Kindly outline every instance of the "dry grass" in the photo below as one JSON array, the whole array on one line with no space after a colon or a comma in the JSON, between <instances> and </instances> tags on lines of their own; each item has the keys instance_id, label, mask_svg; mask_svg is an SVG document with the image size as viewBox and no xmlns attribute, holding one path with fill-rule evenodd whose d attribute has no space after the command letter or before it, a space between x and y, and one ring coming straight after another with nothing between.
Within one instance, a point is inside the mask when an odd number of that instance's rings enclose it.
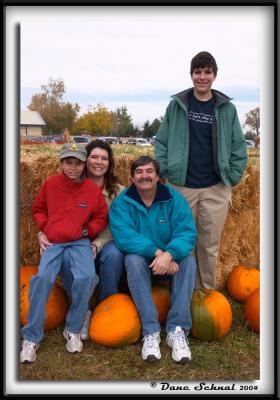
<instances>
[{"instance_id":1,"label":"dry grass","mask_svg":"<svg viewBox=\"0 0 280 400\"><path fill-rule=\"evenodd\" d=\"M214 381L237 380L259 380L259 335L251 331L245 324L243 317L243 305L232 302L234 317L232 328L227 336L218 341L205 342L190 336L190 347L192 351L192 361L184 365L177 364L172 360L170 348L166 345L164 329L162 329L161 358L160 362L152 363L143 362L141 358L141 350L142 344L140 340L135 344L117 348L110 348L98 345L91 341L84 341L84 351L79 354L68 354L65 348L65 341L62 335L63 325L46 334L37 353L39 357L35 363L20 365L20 380L73 381L152 381L156 380L179 381L206 380Z\"/></svg>"}]
</instances>

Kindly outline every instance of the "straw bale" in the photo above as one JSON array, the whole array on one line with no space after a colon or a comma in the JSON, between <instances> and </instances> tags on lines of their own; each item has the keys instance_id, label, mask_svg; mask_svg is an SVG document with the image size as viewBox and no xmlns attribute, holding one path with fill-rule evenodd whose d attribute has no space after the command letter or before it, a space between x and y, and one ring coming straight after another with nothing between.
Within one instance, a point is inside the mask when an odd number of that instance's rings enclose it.
<instances>
[{"instance_id":1,"label":"straw bale","mask_svg":"<svg viewBox=\"0 0 280 400\"><path fill-rule=\"evenodd\" d=\"M259 265L259 242L260 238L259 217L259 168L250 164L246 169L240 184L233 188L232 205L229 211L228 217L222 234L221 245L217 265L217 273L216 280L218 289L225 288L227 277L234 265L241 263L255 265ZM58 156L53 154L34 154L22 150L21 154L20 171L20 250L21 264L30 265L38 265L40 258L37 237L38 229L33 222L31 208L35 197L42 183L48 176L59 173L60 169ZM130 185L130 165L135 156L128 155L116 157L116 165L115 172L121 183L125 186Z\"/></svg>"},{"instance_id":2,"label":"straw bale","mask_svg":"<svg viewBox=\"0 0 280 400\"><path fill-rule=\"evenodd\" d=\"M232 204L223 230L219 255L217 262L217 274L216 278L217 284L217 288L224 288L226 284L227 278L233 267L238 264L243 264L259 266L260 254L260 241L259 188L260 181L259 169L252 166L248 166L239 185L233 188L232 199Z\"/></svg>"}]
</instances>

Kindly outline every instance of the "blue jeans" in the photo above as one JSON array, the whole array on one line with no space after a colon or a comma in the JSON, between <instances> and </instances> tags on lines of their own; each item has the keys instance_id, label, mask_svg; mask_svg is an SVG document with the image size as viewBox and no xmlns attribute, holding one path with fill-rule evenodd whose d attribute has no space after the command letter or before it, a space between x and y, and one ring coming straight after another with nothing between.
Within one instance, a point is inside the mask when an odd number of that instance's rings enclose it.
<instances>
[{"instance_id":1,"label":"blue jeans","mask_svg":"<svg viewBox=\"0 0 280 400\"><path fill-rule=\"evenodd\" d=\"M109 241L104 245L102 249L98 260L99 264L99 301L103 300L107 297L113 294L118 293L118 287L121 277L123 271L124 259L124 253L118 249L115 245L114 241Z\"/></svg>"},{"instance_id":2,"label":"blue jeans","mask_svg":"<svg viewBox=\"0 0 280 400\"><path fill-rule=\"evenodd\" d=\"M123 271L124 257L124 253L117 249L113 241L108 241L103 247L97 256L95 260L95 264L97 269L99 269L99 301L103 300L110 295L114 294L118 292L118 287L121 277ZM63 258L63 264L60 273L64 286L69 296L71 297L71 288L73 277L70 270L67 266L69 262L67 254Z\"/></svg>"},{"instance_id":3,"label":"blue jeans","mask_svg":"<svg viewBox=\"0 0 280 400\"><path fill-rule=\"evenodd\" d=\"M57 275L60 271L64 255L67 254L69 262L69 268L73 277L73 281L70 289L71 293L72 302L66 317L66 327L68 331L75 333L79 333L82 327L88 308L88 302L98 281L98 278L95 272L94 263L91 245L89 239L83 239L72 242L60 244L54 244L46 249L42 256L39 267L38 273L30 280L28 323L22 329L23 338L37 343L43 338L44 332L44 321L46 317L46 304L52 288L55 282Z\"/></svg>"},{"instance_id":4,"label":"blue jeans","mask_svg":"<svg viewBox=\"0 0 280 400\"><path fill-rule=\"evenodd\" d=\"M153 261L144 257L134 254L127 254L125 257L125 265L127 276L128 286L140 316L142 325L142 336L160 331L160 325L158 321L158 316L156 307L152 299L151 292L151 285L153 278L149 265ZM190 306L193 292L195 286L196 270L196 264L195 259L191 254L179 262L179 271L174 275L169 277L172 279L171 292L171 305L167 316L166 327L167 332L175 330L176 326L181 326L188 335L192 325Z\"/></svg>"}]
</instances>

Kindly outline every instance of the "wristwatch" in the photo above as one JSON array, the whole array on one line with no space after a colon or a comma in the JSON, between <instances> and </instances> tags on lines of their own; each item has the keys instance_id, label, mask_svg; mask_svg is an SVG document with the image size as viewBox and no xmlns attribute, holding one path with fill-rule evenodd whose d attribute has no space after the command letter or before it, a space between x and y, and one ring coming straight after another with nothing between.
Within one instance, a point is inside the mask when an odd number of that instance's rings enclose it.
<instances>
[{"instance_id":1,"label":"wristwatch","mask_svg":"<svg viewBox=\"0 0 280 400\"><path fill-rule=\"evenodd\" d=\"M82 230L82 237L87 237L88 233L86 228L83 227Z\"/></svg>"}]
</instances>

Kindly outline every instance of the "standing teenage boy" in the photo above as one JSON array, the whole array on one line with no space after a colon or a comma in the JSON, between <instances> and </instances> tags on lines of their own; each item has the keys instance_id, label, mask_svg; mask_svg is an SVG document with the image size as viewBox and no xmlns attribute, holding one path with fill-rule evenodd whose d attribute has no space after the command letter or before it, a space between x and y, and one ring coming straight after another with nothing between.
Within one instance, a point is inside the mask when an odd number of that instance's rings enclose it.
<instances>
[{"instance_id":1,"label":"standing teenage boy","mask_svg":"<svg viewBox=\"0 0 280 400\"><path fill-rule=\"evenodd\" d=\"M227 215L231 199L232 186L238 184L243 174L247 160L246 146L235 106L230 102L230 98L219 91L211 89L213 83L217 75L217 65L213 56L207 52L200 52L192 59L190 71L193 87L174 95L168 106L163 120L156 136L155 151L155 157L160 165L161 177L165 179L185 197L190 204L197 227L198 237L196 248L197 270L196 288L215 288L216 282L216 264L220 243L221 234Z\"/></svg>"},{"instance_id":2,"label":"standing teenage boy","mask_svg":"<svg viewBox=\"0 0 280 400\"><path fill-rule=\"evenodd\" d=\"M85 149L75 144L65 144L61 151L60 157L62 173L49 177L43 184L32 206L33 216L39 230L45 234L50 242L42 254L38 273L30 280L28 322L22 329L23 342L20 357L20 362L32 362L36 360L36 352L44 333L44 322L46 315L45 309L48 298L57 276L61 268L64 253L68 252L69 267L73 276L73 282L71 288L71 297L72 301L66 317L66 324L63 335L67 342L66 349L71 353L83 351L83 345L79 333L82 327L88 308L88 302L98 281L95 271L91 242L100 232L106 228L108 221L108 210L106 202L100 190L96 184L84 176L84 170L87 154Z\"/></svg>"}]
</instances>

